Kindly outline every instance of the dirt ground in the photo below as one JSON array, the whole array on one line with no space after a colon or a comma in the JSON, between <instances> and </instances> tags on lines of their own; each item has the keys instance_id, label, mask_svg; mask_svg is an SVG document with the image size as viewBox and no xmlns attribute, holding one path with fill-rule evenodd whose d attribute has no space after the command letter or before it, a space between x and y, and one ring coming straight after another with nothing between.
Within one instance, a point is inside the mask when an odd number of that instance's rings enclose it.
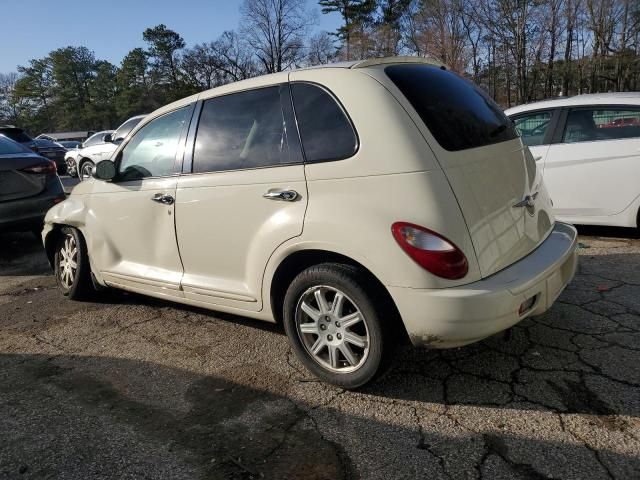
<instances>
[{"instance_id":1,"label":"dirt ground","mask_svg":"<svg viewBox=\"0 0 640 480\"><path fill-rule=\"evenodd\" d=\"M300 479L380 479L403 478L446 479L640 479L640 240L632 230L582 230L579 274L551 311L473 346L447 351L402 349L387 376L358 392L347 392L316 381L297 362L280 327L238 317L176 305L122 292L108 292L95 303L71 302L58 293L40 244L29 234L0 234L0 479L54 478L77 479L129 478Z\"/></svg>"}]
</instances>

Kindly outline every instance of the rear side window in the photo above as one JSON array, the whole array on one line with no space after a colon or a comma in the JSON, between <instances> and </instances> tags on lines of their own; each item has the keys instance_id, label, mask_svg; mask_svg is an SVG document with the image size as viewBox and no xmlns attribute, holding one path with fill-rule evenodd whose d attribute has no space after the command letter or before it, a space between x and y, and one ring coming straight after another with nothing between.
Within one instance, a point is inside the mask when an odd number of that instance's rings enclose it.
<instances>
[{"instance_id":1,"label":"rear side window","mask_svg":"<svg viewBox=\"0 0 640 480\"><path fill-rule=\"evenodd\" d=\"M640 137L640 108L608 108L599 107L595 108L586 108L572 109L568 115L562 142L571 143L589 141L623 139Z\"/></svg>"},{"instance_id":2,"label":"rear side window","mask_svg":"<svg viewBox=\"0 0 640 480\"><path fill-rule=\"evenodd\" d=\"M284 165L303 162L291 114L290 99L286 85L275 86L226 95L206 100L203 105L197 132L193 160L193 173L222 171ZM282 108L288 104L288 114Z\"/></svg>"},{"instance_id":3,"label":"rear side window","mask_svg":"<svg viewBox=\"0 0 640 480\"><path fill-rule=\"evenodd\" d=\"M394 65L385 68L385 72L414 108L438 143L446 150L457 151L497 143L516 138L517 134L511 122L493 100L479 88L456 74L431 65L412 64L408 65Z\"/></svg>"},{"instance_id":4,"label":"rear side window","mask_svg":"<svg viewBox=\"0 0 640 480\"><path fill-rule=\"evenodd\" d=\"M540 111L519 115L513 118L513 120L517 134L521 137L524 144L530 146L542 145L551 120L551 111Z\"/></svg>"},{"instance_id":5,"label":"rear side window","mask_svg":"<svg viewBox=\"0 0 640 480\"><path fill-rule=\"evenodd\" d=\"M341 107L330 93L318 86L306 83L293 83L291 86L296 116L306 160L310 162L337 160L347 158L353 155L357 149L358 141L354 128Z\"/></svg>"},{"instance_id":6,"label":"rear side window","mask_svg":"<svg viewBox=\"0 0 640 480\"><path fill-rule=\"evenodd\" d=\"M11 154L31 152L30 150L20 144L10 140L4 137L0 133L0 155L7 154Z\"/></svg>"}]
</instances>

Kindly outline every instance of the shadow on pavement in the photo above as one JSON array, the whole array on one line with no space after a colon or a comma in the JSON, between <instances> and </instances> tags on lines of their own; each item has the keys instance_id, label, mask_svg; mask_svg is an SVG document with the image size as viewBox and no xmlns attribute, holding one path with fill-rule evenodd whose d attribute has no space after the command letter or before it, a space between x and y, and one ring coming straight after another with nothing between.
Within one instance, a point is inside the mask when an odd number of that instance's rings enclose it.
<instances>
[{"instance_id":1,"label":"shadow on pavement","mask_svg":"<svg viewBox=\"0 0 640 480\"><path fill-rule=\"evenodd\" d=\"M269 383L268 387L258 379L255 386L240 385L221 376L208 376L144 361L102 357L19 355L2 354L0 358L3 392L0 408L0 431L4 432L0 448L0 476L7 478L61 477L70 478L209 478L219 479L280 478L331 479L358 478L344 447L355 439L375 449L386 448L375 441L384 439L385 432L393 431L394 437L408 440L406 456L434 471L415 471L429 478L445 478L444 469L468 468L487 478L497 477L530 479L553 478L607 478L607 470L622 478L631 478L637 471L639 459L603 449L597 452L599 460L580 444L482 430L471 432L462 428L449 434L436 432L426 425L412 429L382 422L327 405L311 405L301 401L295 402L285 394L288 381L259 366L252 366ZM327 439L331 430L336 428L350 434L344 445Z\"/></svg>"}]
</instances>

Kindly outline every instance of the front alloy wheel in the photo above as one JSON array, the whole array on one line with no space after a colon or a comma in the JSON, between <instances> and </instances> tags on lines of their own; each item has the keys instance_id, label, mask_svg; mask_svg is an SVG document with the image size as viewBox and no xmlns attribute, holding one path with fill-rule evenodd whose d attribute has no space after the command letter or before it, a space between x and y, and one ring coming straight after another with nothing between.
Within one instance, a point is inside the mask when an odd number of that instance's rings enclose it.
<instances>
[{"instance_id":1,"label":"front alloy wheel","mask_svg":"<svg viewBox=\"0 0 640 480\"><path fill-rule=\"evenodd\" d=\"M351 372L363 365L367 358L369 351L369 335L365 318L353 301L343 292L339 289L327 286L317 286L309 289L301 296L296 309L296 326L298 334L308 354L323 367L334 372Z\"/></svg>"},{"instance_id":2,"label":"front alloy wheel","mask_svg":"<svg viewBox=\"0 0 640 480\"><path fill-rule=\"evenodd\" d=\"M79 174L80 179L83 181L87 180L91 178L94 165L95 164L91 161L88 160L84 162L83 161Z\"/></svg>"},{"instance_id":3,"label":"front alloy wheel","mask_svg":"<svg viewBox=\"0 0 640 480\"><path fill-rule=\"evenodd\" d=\"M91 278L91 274L90 265L85 242L79 230L71 227L63 227L60 231L57 241L54 259L54 266L56 281L62 292L66 296L72 299L84 299L90 297L95 291Z\"/></svg>"},{"instance_id":4,"label":"front alloy wheel","mask_svg":"<svg viewBox=\"0 0 640 480\"><path fill-rule=\"evenodd\" d=\"M74 237L72 234L67 234L59 251L60 255L59 266L59 279L62 285L66 289L71 289L77 276L78 270L78 246Z\"/></svg>"}]
</instances>

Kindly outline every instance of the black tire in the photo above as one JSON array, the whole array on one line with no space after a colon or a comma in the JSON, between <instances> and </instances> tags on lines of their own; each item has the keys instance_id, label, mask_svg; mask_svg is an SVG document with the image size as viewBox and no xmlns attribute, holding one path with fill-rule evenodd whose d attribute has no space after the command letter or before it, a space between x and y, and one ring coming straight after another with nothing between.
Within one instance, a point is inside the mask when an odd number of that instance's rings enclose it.
<instances>
[{"instance_id":1,"label":"black tire","mask_svg":"<svg viewBox=\"0 0 640 480\"><path fill-rule=\"evenodd\" d=\"M73 300L82 300L90 298L94 295L96 291L92 285L90 265L85 242L83 236L77 229L70 227L65 227L60 230L60 235L56 244L56 248L54 258L54 270L57 283L63 294ZM67 250L67 241L74 243L77 250L76 256L72 258L76 265L75 271L72 268L73 275L72 279L64 275L64 269L60 263L67 258L67 253L63 254L63 250Z\"/></svg>"},{"instance_id":2,"label":"black tire","mask_svg":"<svg viewBox=\"0 0 640 480\"><path fill-rule=\"evenodd\" d=\"M308 370L324 381L348 389L355 389L371 381L383 372L388 363L391 349L396 342L388 332L390 325L389 310L384 303L376 285L365 275L356 268L349 265L334 263L325 263L308 268L295 277L289 287L285 296L283 308L284 327L295 354ZM301 308L307 298L314 302L311 296L319 288L328 293L322 295L325 299L338 292L344 294L345 302L350 304L362 314L363 330L368 337L368 352L361 351L351 357L361 363L353 366L342 352L338 354L335 346L333 356L338 359L338 368L331 370L329 363L333 360L327 344L318 351L327 354L326 366L321 363L320 353L312 354L309 345L313 340L315 347L330 327L335 335L326 335L326 339L335 340L342 337L342 345L347 343L345 329L341 337L336 334L333 320L339 317L320 316L320 320L316 321ZM320 333L300 333L298 326L304 319L324 328ZM332 310L336 299L335 295L330 305L324 304ZM328 323L324 326L320 324L323 319ZM349 351L354 354L350 344ZM339 323L335 322L336 327L340 327ZM340 368L348 371L341 372ZM318 308L316 313L323 309ZM320 306L316 301L315 306Z\"/></svg>"},{"instance_id":3,"label":"black tire","mask_svg":"<svg viewBox=\"0 0 640 480\"><path fill-rule=\"evenodd\" d=\"M94 168L95 164L93 161L87 159L87 160L82 161L78 166L78 178L82 181L83 181L90 177L83 177L83 170L88 167Z\"/></svg>"}]
</instances>

